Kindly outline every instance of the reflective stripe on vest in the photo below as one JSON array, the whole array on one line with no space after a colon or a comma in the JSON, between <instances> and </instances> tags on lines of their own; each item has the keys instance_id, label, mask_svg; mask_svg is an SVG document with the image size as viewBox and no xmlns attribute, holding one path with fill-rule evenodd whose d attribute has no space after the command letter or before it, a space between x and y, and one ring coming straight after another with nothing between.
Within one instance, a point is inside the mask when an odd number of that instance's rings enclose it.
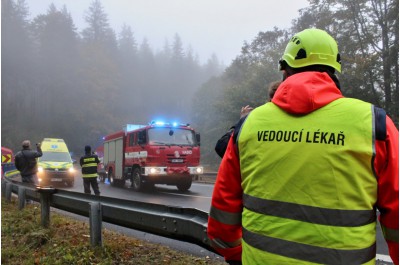
<instances>
[{"instance_id":1,"label":"reflective stripe on vest","mask_svg":"<svg viewBox=\"0 0 400 265\"><path fill-rule=\"evenodd\" d=\"M356 264L374 262L376 234L375 230L376 220L374 207L377 197L377 183L373 170L373 160L375 152L374 118L371 104L353 99L343 98L334 101L324 107L306 115L291 115L278 108L274 103L268 103L252 111L242 126L238 139L238 146L244 198L244 209L242 215L243 230L249 232L243 238L243 252L242 257L244 264L254 264L260 256L271 258L282 264L303 264L313 263ZM290 246L290 251L285 249L278 253L274 250L279 242L285 246ZM356 259L354 253L361 256ZM344 258L343 262L334 262ZM314 257L318 252L320 257ZM331 261L325 260L328 256Z\"/></svg>"},{"instance_id":2,"label":"reflective stripe on vest","mask_svg":"<svg viewBox=\"0 0 400 265\"><path fill-rule=\"evenodd\" d=\"M302 260L319 264L332 264L355 265L363 264L373 260L373 264L375 264L376 247L375 243L369 247L362 249L354 249L350 250L344 249L331 249L299 243L288 241L282 239L260 235L256 233L253 233L243 228L243 240L248 244L258 249L266 251L271 253L288 257L294 259ZM253 262L248 264L254 264ZM281 264L287 264L286 262ZM300 262L295 264L301 264Z\"/></svg>"},{"instance_id":3,"label":"reflective stripe on vest","mask_svg":"<svg viewBox=\"0 0 400 265\"><path fill-rule=\"evenodd\" d=\"M376 222L376 210L349 210L329 209L291 203L267 200L253 197L244 193L243 198L243 203L245 208L254 212L260 213L264 215L268 215L297 220L311 223L334 226L349 227L353 227L360 226Z\"/></svg>"},{"instance_id":4,"label":"reflective stripe on vest","mask_svg":"<svg viewBox=\"0 0 400 265\"><path fill-rule=\"evenodd\" d=\"M211 246L215 248L226 249L233 248L238 246L241 245L241 241L243 240L239 239L231 242L224 241L220 239L216 238L210 240Z\"/></svg>"},{"instance_id":5,"label":"reflective stripe on vest","mask_svg":"<svg viewBox=\"0 0 400 265\"><path fill-rule=\"evenodd\" d=\"M83 163L82 168L91 167L97 167L97 163L90 163L88 164L84 164Z\"/></svg>"},{"instance_id":6,"label":"reflective stripe on vest","mask_svg":"<svg viewBox=\"0 0 400 265\"><path fill-rule=\"evenodd\" d=\"M218 221L221 223L223 223L229 225L240 225L241 223L241 213L233 213L221 210L211 206L210 209L209 216Z\"/></svg>"},{"instance_id":7,"label":"reflective stripe on vest","mask_svg":"<svg viewBox=\"0 0 400 265\"><path fill-rule=\"evenodd\" d=\"M82 169L82 176L83 178L87 178L98 177L97 170L97 165L96 161L97 161L96 157L84 157L83 159L83 163L81 167Z\"/></svg>"}]
</instances>

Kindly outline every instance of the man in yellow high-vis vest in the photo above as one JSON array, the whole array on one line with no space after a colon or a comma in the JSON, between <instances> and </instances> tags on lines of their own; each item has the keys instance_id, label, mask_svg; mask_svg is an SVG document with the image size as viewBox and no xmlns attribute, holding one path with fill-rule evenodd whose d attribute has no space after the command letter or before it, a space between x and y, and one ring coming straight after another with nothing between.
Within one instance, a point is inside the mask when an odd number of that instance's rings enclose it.
<instances>
[{"instance_id":1,"label":"man in yellow high-vis vest","mask_svg":"<svg viewBox=\"0 0 400 265\"><path fill-rule=\"evenodd\" d=\"M380 212L379 220L389 249L390 256L395 264L399 265L399 234L398 131L393 122L383 110L360 100L344 97L335 71L341 72L341 61L336 42L327 32L317 29L307 29L296 34L290 39L280 62L280 69L283 73L283 82L278 88L271 102L254 109L231 137L225 154L221 163L213 193L208 224L208 236L213 247L222 255L229 264L341 264L346 265L375 264L376 248L376 209Z\"/></svg>"},{"instance_id":2,"label":"man in yellow high-vis vest","mask_svg":"<svg viewBox=\"0 0 400 265\"><path fill-rule=\"evenodd\" d=\"M98 156L91 152L91 148L88 144L86 147L85 145L85 155L80 158L80 163L82 170L82 174L84 189L84 193L90 194L91 193L90 186L91 186L95 195L100 195L100 192L97 180L98 176L97 167L100 162Z\"/></svg>"}]
</instances>

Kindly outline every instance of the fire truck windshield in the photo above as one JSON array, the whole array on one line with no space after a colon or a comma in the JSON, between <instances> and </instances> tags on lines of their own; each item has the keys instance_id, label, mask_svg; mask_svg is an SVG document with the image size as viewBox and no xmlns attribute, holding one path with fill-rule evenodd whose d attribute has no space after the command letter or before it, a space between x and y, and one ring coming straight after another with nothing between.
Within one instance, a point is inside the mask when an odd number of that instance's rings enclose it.
<instances>
[{"instance_id":1,"label":"fire truck windshield","mask_svg":"<svg viewBox=\"0 0 400 265\"><path fill-rule=\"evenodd\" d=\"M148 130L149 144L152 145L188 145L192 146L196 144L195 136L193 131L184 129L176 128L152 128Z\"/></svg>"}]
</instances>

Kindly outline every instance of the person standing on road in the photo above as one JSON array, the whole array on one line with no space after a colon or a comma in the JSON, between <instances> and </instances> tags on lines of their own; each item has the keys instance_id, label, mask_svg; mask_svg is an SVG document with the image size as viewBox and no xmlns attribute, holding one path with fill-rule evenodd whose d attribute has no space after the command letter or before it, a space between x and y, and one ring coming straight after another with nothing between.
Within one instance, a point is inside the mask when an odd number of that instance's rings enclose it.
<instances>
[{"instance_id":1,"label":"person standing on road","mask_svg":"<svg viewBox=\"0 0 400 265\"><path fill-rule=\"evenodd\" d=\"M252 110L238 131L237 142L231 137L219 169L213 193L208 223L208 234L212 246L232 264L375 264L376 250L376 209L380 212L379 220L388 246L390 256L395 264L399 265L399 232L398 131L393 122L386 114L384 110L364 101L343 97L335 70L341 72L341 63L336 41L326 32L318 29L307 29L294 35L290 40L280 61L280 69L283 73L283 81L270 102Z\"/></svg>"},{"instance_id":2,"label":"person standing on road","mask_svg":"<svg viewBox=\"0 0 400 265\"><path fill-rule=\"evenodd\" d=\"M91 151L91 147L87 144L85 147L85 155L80 158L80 165L82 169L82 174L84 189L84 193L89 194L91 194L91 190L90 188L91 186L95 195L100 195L100 192L97 180L98 176L97 167L100 162L98 157L97 155L92 153Z\"/></svg>"},{"instance_id":3,"label":"person standing on road","mask_svg":"<svg viewBox=\"0 0 400 265\"><path fill-rule=\"evenodd\" d=\"M38 184L38 181L36 173L38 172L37 162L36 158L43 156L40 143L36 144L37 151L33 151L31 148L31 142L28 140L24 140L22 143L22 150L18 152L15 156L15 165L16 169L20 171L21 179L22 177L22 182L29 183Z\"/></svg>"}]
</instances>

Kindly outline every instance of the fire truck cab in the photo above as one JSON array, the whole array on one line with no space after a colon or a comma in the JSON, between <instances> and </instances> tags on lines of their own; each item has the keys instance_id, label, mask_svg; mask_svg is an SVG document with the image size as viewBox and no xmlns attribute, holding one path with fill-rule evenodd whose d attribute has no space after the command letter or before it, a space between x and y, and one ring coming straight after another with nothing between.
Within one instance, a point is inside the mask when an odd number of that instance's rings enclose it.
<instances>
[{"instance_id":1,"label":"fire truck cab","mask_svg":"<svg viewBox=\"0 0 400 265\"><path fill-rule=\"evenodd\" d=\"M124 186L126 180L131 180L131 186L134 190L139 191L147 187L152 187L157 184L175 185L181 191L187 191L191 186L193 177L203 173L203 168L199 166L200 160L200 136L187 124L152 122L148 125L135 125L129 124L122 130L106 136L104 139L104 156L103 160L111 185L118 186Z\"/></svg>"}]
</instances>

